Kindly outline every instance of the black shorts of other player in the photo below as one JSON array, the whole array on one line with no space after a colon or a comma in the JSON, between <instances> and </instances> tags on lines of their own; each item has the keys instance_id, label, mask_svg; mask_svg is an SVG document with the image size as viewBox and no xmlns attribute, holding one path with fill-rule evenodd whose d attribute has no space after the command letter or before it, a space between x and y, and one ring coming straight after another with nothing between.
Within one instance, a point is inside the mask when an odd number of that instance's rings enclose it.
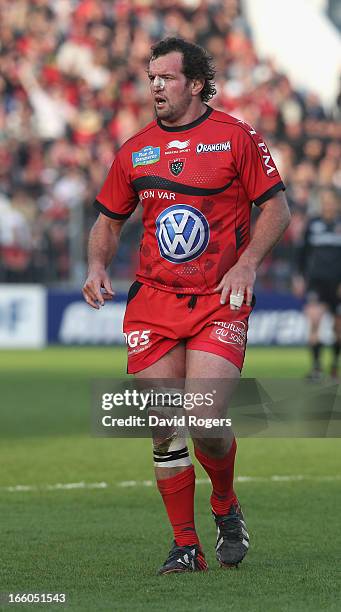
<instances>
[{"instance_id":1,"label":"black shorts of other player","mask_svg":"<svg viewBox=\"0 0 341 612\"><path fill-rule=\"evenodd\" d=\"M312 278L308 281L306 296L306 303L322 303L327 306L331 313L341 315L341 282L337 279L330 279Z\"/></svg>"}]
</instances>

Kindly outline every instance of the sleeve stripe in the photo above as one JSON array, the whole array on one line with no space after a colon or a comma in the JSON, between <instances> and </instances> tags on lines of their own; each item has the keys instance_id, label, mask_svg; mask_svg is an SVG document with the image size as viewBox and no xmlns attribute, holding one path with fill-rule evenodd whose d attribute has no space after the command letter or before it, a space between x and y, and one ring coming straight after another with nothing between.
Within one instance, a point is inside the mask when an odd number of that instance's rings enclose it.
<instances>
[{"instance_id":1,"label":"sleeve stripe","mask_svg":"<svg viewBox=\"0 0 341 612\"><path fill-rule=\"evenodd\" d=\"M285 191L286 187L282 181L280 181L269 189L256 199L255 198L254 203L257 207L273 197L277 192L282 190Z\"/></svg>"},{"instance_id":2,"label":"sleeve stripe","mask_svg":"<svg viewBox=\"0 0 341 612\"><path fill-rule=\"evenodd\" d=\"M108 217L113 219L120 220L128 219L131 215L132 213L121 214L111 211L96 199L94 202L94 207L101 213Z\"/></svg>"}]
</instances>

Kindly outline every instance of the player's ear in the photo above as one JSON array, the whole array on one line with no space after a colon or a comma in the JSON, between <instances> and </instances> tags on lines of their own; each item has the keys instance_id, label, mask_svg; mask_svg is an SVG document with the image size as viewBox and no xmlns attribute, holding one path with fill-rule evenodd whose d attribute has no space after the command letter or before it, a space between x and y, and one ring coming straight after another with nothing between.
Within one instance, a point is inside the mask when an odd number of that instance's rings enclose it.
<instances>
[{"instance_id":1,"label":"player's ear","mask_svg":"<svg viewBox=\"0 0 341 612\"><path fill-rule=\"evenodd\" d=\"M194 79L193 78L191 87L193 96L199 95L202 90L204 86L204 80L202 79Z\"/></svg>"}]
</instances>

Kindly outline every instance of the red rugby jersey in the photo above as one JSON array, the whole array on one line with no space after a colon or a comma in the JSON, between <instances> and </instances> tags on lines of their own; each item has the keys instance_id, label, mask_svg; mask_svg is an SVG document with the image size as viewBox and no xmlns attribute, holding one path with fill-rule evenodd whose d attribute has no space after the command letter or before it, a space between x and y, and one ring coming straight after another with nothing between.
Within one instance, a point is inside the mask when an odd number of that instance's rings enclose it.
<instances>
[{"instance_id":1,"label":"red rugby jersey","mask_svg":"<svg viewBox=\"0 0 341 612\"><path fill-rule=\"evenodd\" d=\"M262 136L247 124L231 116L208 107L206 113L191 124L178 127L168 127L155 120L126 142L119 150L95 202L97 210L114 219L128 218L140 202L143 208L144 231L140 251L140 263L136 279L150 286L177 293L200 294L212 293L224 274L234 265L250 241L250 215L252 204L260 205L285 187Z\"/></svg>"}]
</instances>

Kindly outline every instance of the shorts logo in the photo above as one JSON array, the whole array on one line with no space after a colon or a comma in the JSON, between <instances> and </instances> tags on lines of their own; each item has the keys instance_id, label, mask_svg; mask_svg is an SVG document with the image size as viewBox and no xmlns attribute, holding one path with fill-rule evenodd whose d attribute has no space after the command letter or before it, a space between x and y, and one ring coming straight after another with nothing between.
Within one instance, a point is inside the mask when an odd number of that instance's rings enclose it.
<instances>
[{"instance_id":1,"label":"shorts logo","mask_svg":"<svg viewBox=\"0 0 341 612\"><path fill-rule=\"evenodd\" d=\"M143 351L150 342L150 338L151 330L135 330L127 333L123 332L128 349L128 355L136 354Z\"/></svg>"},{"instance_id":2,"label":"shorts logo","mask_svg":"<svg viewBox=\"0 0 341 612\"><path fill-rule=\"evenodd\" d=\"M176 159L178 160L170 161L169 164L169 169L172 175L173 174L175 176L179 176L182 171L183 171L185 163L185 160L183 159Z\"/></svg>"},{"instance_id":3,"label":"shorts logo","mask_svg":"<svg viewBox=\"0 0 341 612\"><path fill-rule=\"evenodd\" d=\"M234 345L239 349L244 350L246 342L247 327L245 322L236 320L231 322L218 321L214 321L213 324L214 326L210 335L213 338L225 344Z\"/></svg>"},{"instance_id":4,"label":"shorts logo","mask_svg":"<svg viewBox=\"0 0 341 612\"><path fill-rule=\"evenodd\" d=\"M196 152L197 154L210 152L231 151L231 145L230 141L224 141L226 142L214 143L210 144L198 143L196 147Z\"/></svg>"},{"instance_id":5,"label":"shorts logo","mask_svg":"<svg viewBox=\"0 0 341 612\"><path fill-rule=\"evenodd\" d=\"M138 151L132 153L132 162L134 168L138 166L143 166L156 163L160 160L160 147L146 146Z\"/></svg>"},{"instance_id":6,"label":"shorts logo","mask_svg":"<svg viewBox=\"0 0 341 612\"><path fill-rule=\"evenodd\" d=\"M210 234L208 222L205 216L197 209L191 206L183 204L170 206L160 214L156 220L156 235L161 256L168 261L172 263L183 263L191 261L200 256L206 250L209 240Z\"/></svg>"}]
</instances>

